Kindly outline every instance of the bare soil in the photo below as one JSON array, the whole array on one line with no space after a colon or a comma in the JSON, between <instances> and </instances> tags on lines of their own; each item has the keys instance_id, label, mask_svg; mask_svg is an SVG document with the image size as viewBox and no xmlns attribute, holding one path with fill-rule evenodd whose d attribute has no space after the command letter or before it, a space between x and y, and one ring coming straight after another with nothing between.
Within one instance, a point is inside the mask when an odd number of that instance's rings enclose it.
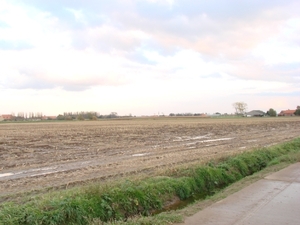
<instances>
[{"instance_id":1,"label":"bare soil","mask_svg":"<svg viewBox=\"0 0 300 225\"><path fill-rule=\"evenodd\" d=\"M134 173L150 173L162 168L169 168L176 165L183 165L195 162L203 162L227 155L288 141L300 136L300 117L278 118L252 118L228 119L179 118L163 118L154 118L140 119L73 122L17 123L0 123L0 202L5 201L7 195L41 190L51 187L65 187L84 182L128 175Z\"/></svg>"}]
</instances>

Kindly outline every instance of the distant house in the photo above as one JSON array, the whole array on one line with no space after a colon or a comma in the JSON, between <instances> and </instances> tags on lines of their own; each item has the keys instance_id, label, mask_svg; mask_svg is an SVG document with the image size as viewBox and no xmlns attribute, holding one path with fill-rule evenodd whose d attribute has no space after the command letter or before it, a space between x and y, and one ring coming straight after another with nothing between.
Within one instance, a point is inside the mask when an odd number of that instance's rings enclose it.
<instances>
[{"instance_id":1,"label":"distant house","mask_svg":"<svg viewBox=\"0 0 300 225\"><path fill-rule=\"evenodd\" d=\"M3 121L4 119L1 115L0 117L0 121Z\"/></svg>"},{"instance_id":2,"label":"distant house","mask_svg":"<svg viewBox=\"0 0 300 225\"><path fill-rule=\"evenodd\" d=\"M56 120L57 118L57 116L44 116L43 115L42 120Z\"/></svg>"},{"instance_id":3,"label":"distant house","mask_svg":"<svg viewBox=\"0 0 300 225\"><path fill-rule=\"evenodd\" d=\"M3 120L13 120L14 118L14 116L10 114L3 114L2 116Z\"/></svg>"},{"instance_id":4,"label":"distant house","mask_svg":"<svg viewBox=\"0 0 300 225\"><path fill-rule=\"evenodd\" d=\"M262 117L266 115L266 113L260 110L253 110L251 111L247 113L246 112L246 117Z\"/></svg>"},{"instance_id":5,"label":"distant house","mask_svg":"<svg viewBox=\"0 0 300 225\"><path fill-rule=\"evenodd\" d=\"M213 114L212 113L211 117L217 117L221 116L221 113L217 112Z\"/></svg>"},{"instance_id":6,"label":"distant house","mask_svg":"<svg viewBox=\"0 0 300 225\"><path fill-rule=\"evenodd\" d=\"M57 118L57 116L47 116L47 119L50 120L56 120Z\"/></svg>"},{"instance_id":7,"label":"distant house","mask_svg":"<svg viewBox=\"0 0 300 225\"><path fill-rule=\"evenodd\" d=\"M290 110L284 110L279 113L278 116L295 116L295 114L294 114L296 110L292 110L288 109Z\"/></svg>"}]
</instances>

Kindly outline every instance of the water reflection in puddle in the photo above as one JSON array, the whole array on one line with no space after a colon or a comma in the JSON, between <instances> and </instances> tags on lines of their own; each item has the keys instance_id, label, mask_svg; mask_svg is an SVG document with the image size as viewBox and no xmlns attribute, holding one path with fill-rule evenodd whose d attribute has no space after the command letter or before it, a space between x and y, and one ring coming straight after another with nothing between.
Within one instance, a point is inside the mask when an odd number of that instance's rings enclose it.
<instances>
[{"instance_id":1,"label":"water reflection in puddle","mask_svg":"<svg viewBox=\"0 0 300 225\"><path fill-rule=\"evenodd\" d=\"M3 173L5 174L0 174L0 177L4 177L13 175L13 173Z\"/></svg>"},{"instance_id":2,"label":"water reflection in puddle","mask_svg":"<svg viewBox=\"0 0 300 225\"><path fill-rule=\"evenodd\" d=\"M139 157L151 154L149 153L143 153L139 154L134 154L131 156L135 157Z\"/></svg>"}]
</instances>

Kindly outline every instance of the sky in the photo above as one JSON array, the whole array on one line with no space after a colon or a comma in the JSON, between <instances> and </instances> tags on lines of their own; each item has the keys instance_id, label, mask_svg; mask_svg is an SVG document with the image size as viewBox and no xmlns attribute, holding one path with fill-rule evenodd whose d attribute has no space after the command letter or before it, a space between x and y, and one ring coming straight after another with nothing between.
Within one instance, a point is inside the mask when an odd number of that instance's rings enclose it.
<instances>
[{"instance_id":1,"label":"sky","mask_svg":"<svg viewBox=\"0 0 300 225\"><path fill-rule=\"evenodd\" d=\"M250 0L193 0L94 0L82 1L63 0L57 1L24 0L0 0L0 114L6 114L22 112L41 112L48 116L60 114L64 112L95 111L105 115L115 111L120 115L167 115L171 113L234 113L233 102L245 102L248 106L248 111L256 109L266 111L271 108L276 110L295 109L300 102L300 0L274 0L270 1Z\"/></svg>"}]
</instances>

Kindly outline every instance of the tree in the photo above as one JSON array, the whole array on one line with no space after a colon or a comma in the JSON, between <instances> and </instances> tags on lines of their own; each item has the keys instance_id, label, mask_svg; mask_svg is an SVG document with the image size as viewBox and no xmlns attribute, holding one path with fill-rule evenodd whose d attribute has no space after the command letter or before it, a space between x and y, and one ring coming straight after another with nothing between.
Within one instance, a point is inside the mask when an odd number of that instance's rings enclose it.
<instances>
[{"instance_id":1,"label":"tree","mask_svg":"<svg viewBox=\"0 0 300 225\"><path fill-rule=\"evenodd\" d=\"M95 115L94 114L90 120L94 120L94 121L98 120L97 116Z\"/></svg>"},{"instance_id":2,"label":"tree","mask_svg":"<svg viewBox=\"0 0 300 225\"><path fill-rule=\"evenodd\" d=\"M69 116L65 116L65 120L73 120L72 116L68 115Z\"/></svg>"},{"instance_id":3,"label":"tree","mask_svg":"<svg viewBox=\"0 0 300 225\"><path fill-rule=\"evenodd\" d=\"M112 112L106 117L109 118L117 118L118 116L117 112Z\"/></svg>"},{"instance_id":4,"label":"tree","mask_svg":"<svg viewBox=\"0 0 300 225\"><path fill-rule=\"evenodd\" d=\"M60 114L57 116L58 121L59 120L64 120L65 118L66 117Z\"/></svg>"},{"instance_id":5,"label":"tree","mask_svg":"<svg viewBox=\"0 0 300 225\"><path fill-rule=\"evenodd\" d=\"M81 114L77 116L77 120L84 120L84 118L82 114Z\"/></svg>"},{"instance_id":6,"label":"tree","mask_svg":"<svg viewBox=\"0 0 300 225\"><path fill-rule=\"evenodd\" d=\"M236 111L237 116L238 115L242 115L246 112L247 106L247 104L243 102L236 102L232 104L234 105L233 106Z\"/></svg>"},{"instance_id":7,"label":"tree","mask_svg":"<svg viewBox=\"0 0 300 225\"><path fill-rule=\"evenodd\" d=\"M271 116L272 117L276 117L277 116L277 112L272 108L270 108L268 112L267 110L267 115Z\"/></svg>"},{"instance_id":8,"label":"tree","mask_svg":"<svg viewBox=\"0 0 300 225\"><path fill-rule=\"evenodd\" d=\"M297 106L297 109L294 114L300 116L300 107L298 108Z\"/></svg>"}]
</instances>

